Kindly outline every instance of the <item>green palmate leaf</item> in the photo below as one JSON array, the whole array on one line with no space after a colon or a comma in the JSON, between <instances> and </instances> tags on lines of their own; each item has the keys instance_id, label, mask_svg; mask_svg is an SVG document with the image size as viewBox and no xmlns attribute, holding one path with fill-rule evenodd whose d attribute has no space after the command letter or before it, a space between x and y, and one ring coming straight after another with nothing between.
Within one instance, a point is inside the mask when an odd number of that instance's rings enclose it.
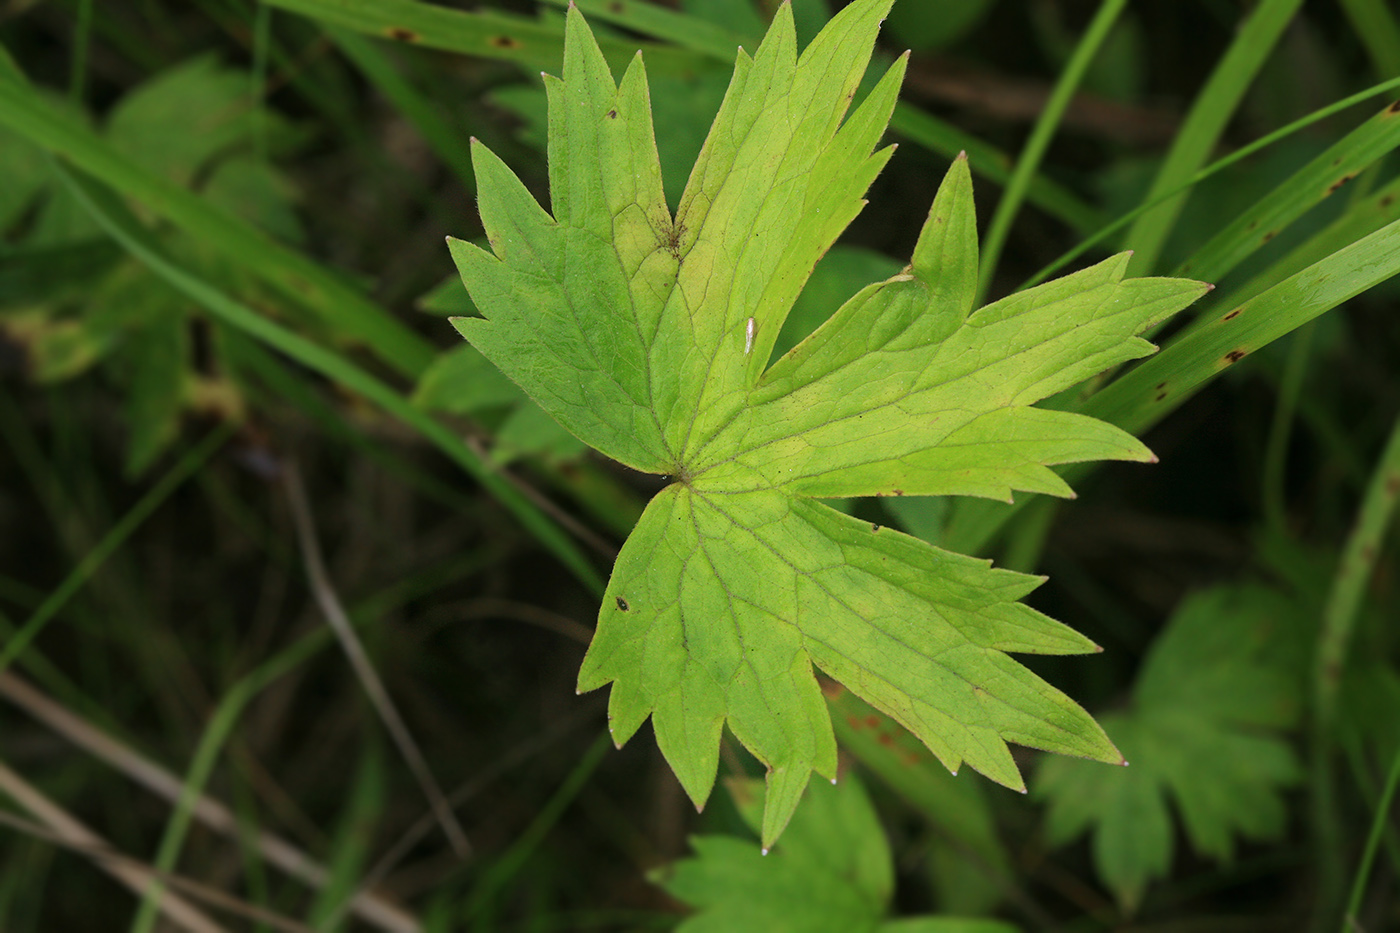
<instances>
[{"instance_id":1,"label":"green palmate leaf","mask_svg":"<svg viewBox=\"0 0 1400 933\"><path fill-rule=\"evenodd\" d=\"M1278 731L1297 720L1300 687L1295 650L1307 635L1299 624L1302 615L1287 595L1258 586L1215 589L1193 597L1182 606L1152 648L1135 685L1130 710L1102 718L1106 728L1133 763L1127 770L1092 769L1062 758L1045 762L1038 791L1049 803L1047 830L1053 842L1065 843L1093 827L1097 871L1126 907L1136 907L1150 879L1168 874L1174 839L1167 800L1174 800L1192 847L1201 854L1223 860L1232 856L1235 836L1267 837L1281 830L1286 813L1280 791L1300 777L1297 761Z\"/></svg>"},{"instance_id":2,"label":"green palmate leaf","mask_svg":"<svg viewBox=\"0 0 1400 933\"><path fill-rule=\"evenodd\" d=\"M697 909L678 928L679 933L725 933L736 930L788 931L800 933L1015 933L1016 928L1000 921L941 916L885 919L894 886L894 866L888 843L869 798L854 774L848 774L835 786L816 785L805 808L793 819L781 850L765 857L746 841L727 836L698 836L690 841L696 854L656 873L654 877L669 893ZM757 781L737 780L729 784L742 818L756 830L762 822L763 788Z\"/></svg>"},{"instance_id":3,"label":"green palmate leaf","mask_svg":"<svg viewBox=\"0 0 1400 933\"><path fill-rule=\"evenodd\" d=\"M957 159L939 191L909 265L902 273L861 290L797 347L767 367L785 318L817 261L863 205L862 195L893 150L874 151L897 97L905 62L898 61L847 117L889 0L857 0L836 16L798 59L791 11L784 5L754 57L740 51L734 77L673 218L664 199L641 57L617 86L578 11L568 13L564 80L548 78L551 216L494 154L474 146L481 213L492 251L453 240L451 250L481 317L454 320L461 333L576 437L629 466L677 480L651 502L619 556L578 686L584 691L612 683L610 727L621 744L650 716L659 744L697 806L705 801L715 781L720 734L725 725L770 768L762 840L769 845L786 824L813 771L834 777L836 745L813 665L906 726L952 771L965 762L1003 785L1024 789L1007 741L1105 761L1122 759L1087 713L1009 658L1005 652L1082 653L1095 645L1017 601L1040 582L838 513L813 499L825 497L960 494L1010 498L1013 490L1071 494L1048 465L1094 459L1150 459L1150 452L1123 431L1080 415L1036 409L1031 404L1110 366L1152 351L1137 333L1195 299L1206 286L1182 280L1124 280L1125 255L973 312L978 253L967 160Z\"/></svg>"}]
</instances>

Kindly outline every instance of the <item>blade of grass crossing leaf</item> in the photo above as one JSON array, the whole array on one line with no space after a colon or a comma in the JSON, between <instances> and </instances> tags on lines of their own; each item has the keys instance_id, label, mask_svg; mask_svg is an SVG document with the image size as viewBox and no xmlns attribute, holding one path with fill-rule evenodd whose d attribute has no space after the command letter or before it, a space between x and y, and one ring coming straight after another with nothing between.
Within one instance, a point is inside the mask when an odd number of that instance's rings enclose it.
<instances>
[{"instance_id":1,"label":"blade of grass crossing leaf","mask_svg":"<svg viewBox=\"0 0 1400 933\"><path fill-rule=\"evenodd\" d=\"M256 228L124 156L90 130L64 119L37 95L17 80L0 81L0 121L46 150L71 160L74 164L183 229L187 234L219 251L298 304L316 313L338 334L362 343L404 376L416 377L436 354L431 345L333 273L307 257L276 243Z\"/></svg>"},{"instance_id":2,"label":"blade of grass crossing leaf","mask_svg":"<svg viewBox=\"0 0 1400 933\"><path fill-rule=\"evenodd\" d=\"M1376 85L1313 112L1212 163L1175 187L1165 191L1095 232L1037 272L1019 286L1018 290L1030 287L1043 281L1110 237L1114 233L1204 180L1251 155L1317 122L1356 104L1400 86L1400 77Z\"/></svg>"},{"instance_id":3,"label":"blade of grass crossing leaf","mask_svg":"<svg viewBox=\"0 0 1400 933\"><path fill-rule=\"evenodd\" d=\"M1197 96L1145 200L1153 200L1163 193L1178 187L1197 172L1209 156L1246 92L1301 4L1303 0L1263 0L1252 11L1219 61L1203 89ZM1144 275L1156 268L1158 260L1185 202L1186 194L1173 197L1139 218L1128 232L1123 245L1135 252L1128 274Z\"/></svg>"},{"instance_id":4,"label":"blade of grass crossing leaf","mask_svg":"<svg viewBox=\"0 0 1400 933\"><path fill-rule=\"evenodd\" d=\"M1218 281L1312 207L1335 193L1362 171L1400 146L1400 101L1396 101L1315 158L1234 220L1173 271L1173 275L1190 276L1213 282Z\"/></svg>"},{"instance_id":5,"label":"blade of grass crossing leaf","mask_svg":"<svg viewBox=\"0 0 1400 933\"><path fill-rule=\"evenodd\" d=\"M498 12L468 12L411 0L264 0L272 6L359 33L440 50L484 58L518 62L529 67L557 72L563 57L563 33L559 25ZM692 52L660 45L645 46L648 68L657 73L682 73L695 64L697 56ZM599 43L612 68L624 67L637 52L638 43L605 37Z\"/></svg>"},{"instance_id":6,"label":"blade of grass crossing leaf","mask_svg":"<svg viewBox=\"0 0 1400 933\"><path fill-rule=\"evenodd\" d=\"M390 58L374 43L355 32L330 24L324 24L323 29L331 40L399 111L416 127L423 138L443 162L470 191L474 186L474 175L471 169L468 140L460 135L453 126L440 116L440 107L430 100L399 72Z\"/></svg>"},{"instance_id":7,"label":"blade of grass crossing leaf","mask_svg":"<svg viewBox=\"0 0 1400 933\"><path fill-rule=\"evenodd\" d=\"M567 566L584 585L601 594L602 581L582 553L563 532L466 445L461 438L368 373L342 357L266 319L171 262L121 203L94 183L58 165L57 170L108 233L168 283L200 304L222 321L253 336L347 388L364 396L418 431L476 479L521 520L522 524Z\"/></svg>"},{"instance_id":8,"label":"blade of grass crossing leaf","mask_svg":"<svg viewBox=\"0 0 1400 933\"><path fill-rule=\"evenodd\" d=\"M1235 362L1331 309L1400 272L1400 221L1396 221L1297 273L1240 306L1199 322L1156 354L1091 397L1078 411L1104 420L1139 435L1175 409ZM1010 504L979 500L960 501L941 546L966 552L980 553L1011 517L1032 500L1024 496ZM1060 470L1071 483L1089 472L1090 467L1076 464Z\"/></svg>"},{"instance_id":9,"label":"blade of grass crossing leaf","mask_svg":"<svg viewBox=\"0 0 1400 933\"><path fill-rule=\"evenodd\" d=\"M104 536L6 642L0 652L0 671L6 669L26 648L109 557L191 476L232 436L237 426L230 423L214 430L199 444L186 453Z\"/></svg>"},{"instance_id":10,"label":"blade of grass crossing leaf","mask_svg":"<svg viewBox=\"0 0 1400 933\"><path fill-rule=\"evenodd\" d=\"M1298 245L1250 279L1228 289L1212 303L1218 307L1233 307L1242 304L1291 275L1377 230L1400 217L1400 177L1351 204L1342 215Z\"/></svg>"},{"instance_id":11,"label":"blade of grass crossing leaf","mask_svg":"<svg viewBox=\"0 0 1400 933\"><path fill-rule=\"evenodd\" d=\"M1005 242L1018 211L1038 170L1045 152L1088 68L1125 7L1127 0L1104 0L1060 75L1020 155L990 223L981 247L981 269L975 306L980 306L988 293Z\"/></svg>"},{"instance_id":12,"label":"blade of grass crossing leaf","mask_svg":"<svg viewBox=\"0 0 1400 933\"><path fill-rule=\"evenodd\" d=\"M1081 410L1138 434L1158 421L1226 368L1310 320L1400 272L1400 222L1394 222L1292 276L1248 302L1210 319L1089 399Z\"/></svg>"},{"instance_id":13,"label":"blade of grass crossing leaf","mask_svg":"<svg viewBox=\"0 0 1400 933\"><path fill-rule=\"evenodd\" d=\"M1392 6L1381 0L1340 0L1340 6L1350 21L1357 37L1366 48L1376 74L1382 76L1400 74L1400 25Z\"/></svg>"}]
</instances>

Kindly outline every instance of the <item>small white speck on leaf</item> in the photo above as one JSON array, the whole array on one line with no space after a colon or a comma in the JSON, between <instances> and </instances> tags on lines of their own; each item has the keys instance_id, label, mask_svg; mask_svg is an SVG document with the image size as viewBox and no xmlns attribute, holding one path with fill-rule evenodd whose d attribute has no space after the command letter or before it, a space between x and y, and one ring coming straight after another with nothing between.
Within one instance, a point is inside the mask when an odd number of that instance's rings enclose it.
<instances>
[{"instance_id":1,"label":"small white speck on leaf","mask_svg":"<svg viewBox=\"0 0 1400 933\"><path fill-rule=\"evenodd\" d=\"M756 323L755 318L751 317L747 319L746 329L745 354L746 356L750 354L752 350L756 329Z\"/></svg>"}]
</instances>

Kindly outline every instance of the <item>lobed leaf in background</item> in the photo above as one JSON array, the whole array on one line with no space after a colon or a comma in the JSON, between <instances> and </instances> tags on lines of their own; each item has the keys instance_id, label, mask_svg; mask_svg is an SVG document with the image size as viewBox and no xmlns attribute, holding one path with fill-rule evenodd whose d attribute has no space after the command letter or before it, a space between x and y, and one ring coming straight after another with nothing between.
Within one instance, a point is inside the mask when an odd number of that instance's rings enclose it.
<instances>
[{"instance_id":1,"label":"lobed leaf in background","mask_svg":"<svg viewBox=\"0 0 1400 933\"><path fill-rule=\"evenodd\" d=\"M452 239L451 251L480 316L453 319L462 334L576 437L628 466L677 480L653 499L619 555L578 685L584 691L611 683L610 728L621 745L650 717L660 747L698 808L715 782L721 730L726 726L769 768L762 842L771 846L794 811L813 771L835 777L835 739L813 665L908 727L952 771L964 763L1011 788L1024 789L1007 741L1114 763L1122 758L1091 718L1068 698L1011 660L1005 652L1065 654L1096 650L1089 640L1017 602L1039 582L851 518L813 500L848 496L971 495L1009 499L1013 489L1071 495L1047 465L1098 459L1149 460L1148 450L1123 431L1079 415L1035 409L1032 403L1153 348L1135 335L1199 297L1208 286L1179 279L1123 280L1127 254L973 312L978 250L967 161L957 159L940 189L906 271L861 290L812 335L764 371L783 322L817 260L864 205L860 197L893 151L871 152L890 118L904 68L899 60L843 123L891 0L858 0L835 17L798 59L791 9L782 6L756 56L740 51L733 80L673 218L666 204L642 59L635 60L618 88L579 11L568 13L564 81L548 78L551 217L501 161L480 144L473 147L481 212L492 252Z\"/></svg>"},{"instance_id":2,"label":"lobed leaf in background","mask_svg":"<svg viewBox=\"0 0 1400 933\"><path fill-rule=\"evenodd\" d=\"M825 690L840 746L909 804L932 831L920 844L926 854L929 875L941 910L958 914L977 915L994 912L1015 885L1012 857L999 837L992 805L984 785L950 774L915 736L838 685Z\"/></svg>"},{"instance_id":3,"label":"lobed leaf in background","mask_svg":"<svg viewBox=\"0 0 1400 933\"><path fill-rule=\"evenodd\" d=\"M177 437L181 417L188 411L240 416L242 400L218 354L219 341L208 341L212 358L197 366L190 331L201 324L185 299L135 262L101 261L80 273L81 289L56 288L0 294L0 330L25 349L30 377L46 384L75 378L100 366L122 397L128 433L127 475L142 475ZM246 73L219 65L212 56L199 56L159 74L121 98L106 119L103 134L110 147L178 185L200 191L204 199L295 242L302 232L290 205L291 185L274 169L250 156L253 131ZM42 150L20 136L5 140L6 159L19 170L17 188L0 220L10 230L26 209L36 212L32 226L23 231L17 256L5 257L5 265L30 262L37 250L56 257L89 255L100 230L69 191L57 184ZM303 137L287 119L269 113L263 126L274 152L287 152L299 145ZM66 104L55 111L80 126L88 122L85 115ZM199 247L183 241L177 248L198 254Z\"/></svg>"},{"instance_id":4,"label":"lobed leaf in background","mask_svg":"<svg viewBox=\"0 0 1400 933\"><path fill-rule=\"evenodd\" d=\"M1069 759L1047 759L1040 769L1035 794L1048 802L1047 833L1052 844L1063 845L1092 828L1094 860L1099 876L1128 911L1137 908L1149 883L1169 873L1175 839L1167 802L1173 801L1194 851L1219 861L1232 858L1236 836L1257 840L1278 836L1287 816L1282 792L1301 778L1301 770L1284 734L1300 718L1301 664L1311 632L1290 596L1262 586L1235 586L1201 592L1183 602L1151 649L1135 684L1129 709L1101 717L1102 724L1132 763L1123 770L1091 768Z\"/></svg>"},{"instance_id":5,"label":"lobed leaf in background","mask_svg":"<svg viewBox=\"0 0 1400 933\"><path fill-rule=\"evenodd\" d=\"M718 933L737 930L780 930L795 933L1015 933L1015 926L996 920L933 916L886 919L894 889L894 865L885 835L865 790L853 773L833 785L815 785L804 808L794 816L781 849L764 856L750 842L731 836L705 835L690 839L696 854L654 873L653 880L698 911L678 927L678 933ZM763 785L755 780L735 779L728 786L743 820L757 833L763 823Z\"/></svg>"}]
</instances>

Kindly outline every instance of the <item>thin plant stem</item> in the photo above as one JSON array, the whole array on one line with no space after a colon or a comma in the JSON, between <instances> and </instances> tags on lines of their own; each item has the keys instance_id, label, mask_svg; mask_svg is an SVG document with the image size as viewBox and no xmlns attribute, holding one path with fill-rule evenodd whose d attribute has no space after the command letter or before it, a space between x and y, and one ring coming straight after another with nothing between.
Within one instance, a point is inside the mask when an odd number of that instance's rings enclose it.
<instances>
[{"instance_id":1,"label":"thin plant stem","mask_svg":"<svg viewBox=\"0 0 1400 933\"><path fill-rule=\"evenodd\" d=\"M160 797L172 801L178 800L181 792L181 780L159 764L118 740L10 672L0 672L0 696L21 708L75 745ZM254 831L249 842L263 859L313 887L320 888L326 881L327 869L287 841L266 831ZM374 891L361 889L347 904L347 909L364 922L391 933L414 933L421 928L416 919ZM201 824L219 833L232 836L238 832L238 821L226 806L214 798L201 795L193 803L192 812Z\"/></svg>"},{"instance_id":2,"label":"thin plant stem","mask_svg":"<svg viewBox=\"0 0 1400 933\"><path fill-rule=\"evenodd\" d=\"M107 841L36 788L0 760L0 791L37 819L67 845L92 850L112 850ZM177 895L171 894L164 898L160 909L171 921L190 933L223 933L223 928L197 908ZM131 861L114 861L97 859L96 864L138 895L163 885L149 866Z\"/></svg>"},{"instance_id":3,"label":"thin plant stem","mask_svg":"<svg viewBox=\"0 0 1400 933\"><path fill-rule=\"evenodd\" d=\"M1318 719L1329 725L1335 712L1335 703L1363 594L1373 572L1400 494L1400 417L1396 418L1382 454L1369 483L1354 527L1345 545L1325 608L1314 670L1314 685Z\"/></svg>"},{"instance_id":4,"label":"thin plant stem","mask_svg":"<svg viewBox=\"0 0 1400 933\"><path fill-rule=\"evenodd\" d=\"M1359 915L1369 876L1382 839L1385 833L1386 822L1400 781L1400 748L1397 748L1392 760L1385 787L1377 806L1365 847L1357 868L1347 906L1340 929L1345 933L1360 933Z\"/></svg>"},{"instance_id":5,"label":"thin plant stem","mask_svg":"<svg viewBox=\"0 0 1400 933\"><path fill-rule=\"evenodd\" d=\"M1047 148L1088 68L1126 5L1126 0L1104 0L1055 85L1021 153L992 219L981 249L981 266L975 307L980 306L985 299L1011 226L1037 172Z\"/></svg>"},{"instance_id":6,"label":"thin plant stem","mask_svg":"<svg viewBox=\"0 0 1400 933\"><path fill-rule=\"evenodd\" d=\"M332 629L366 694L430 803L445 834L459 858L466 858L471 852L471 846L427 763L368 656L330 582L318 542L304 487L296 463L289 462L284 470L285 486L313 595Z\"/></svg>"},{"instance_id":7,"label":"thin plant stem","mask_svg":"<svg viewBox=\"0 0 1400 933\"><path fill-rule=\"evenodd\" d=\"M1373 572L1400 493L1400 417L1397 417L1362 501L1355 524L1345 544L1324 610L1313 675L1314 704L1312 730L1313 814L1319 847L1320 879L1313 928L1325 928L1340 899L1342 842L1335 778L1331 762L1337 698L1364 592Z\"/></svg>"},{"instance_id":8,"label":"thin plant stem","mask_svg":"<svg viewBox=\"0 0 1400 933\"><path fill-rule=\"evenodd\" d=\"M1178 185L1154 197L1095 232L1042 268L1018 286L1018 291L1031 287L1043 281L1148 212L1174 198L1203 181L1265 148L1341 111L1400 86L1400 76L1375 85L1312 112L1209 164Z\"/></svg>"},{"instance_id":9,"label":"thin plant stem","mask_svg":"<svg viewBox=\"0 0 1400 933\"><path fill-rule=\"evenodd\" d=\"M1152 200L1191 176L1206 162L1247 91L1301 5L1303 0L1261 0L1242 21L1232 41L1194 101L1160 169L1146 200ZM1154 269L1186 201L1185 193L1174 196L1137 219L1126 238L1126 245L1136 251L1129 265L1129 275L1146 275Z\"/></svg>"},{"instance_id":10,"label":"thin plant stem","mask_svg":"<svg viewBox=\"0 0 1400 933\"><path fill-rule=\"evenodd\" d=\"M177 800L158 848L154 867L158 873L169 874L182 848L196 805L203 793L223 748L247 705L267 687L324 649L330 642L330 633L324 629L318 629L277 654L243 677L228 690L211 716L192 758ZM156 909L161 897L160 886L153 884L132 927L133 933L151 933L156 919Z\"/></svg>"}]
</instances>

